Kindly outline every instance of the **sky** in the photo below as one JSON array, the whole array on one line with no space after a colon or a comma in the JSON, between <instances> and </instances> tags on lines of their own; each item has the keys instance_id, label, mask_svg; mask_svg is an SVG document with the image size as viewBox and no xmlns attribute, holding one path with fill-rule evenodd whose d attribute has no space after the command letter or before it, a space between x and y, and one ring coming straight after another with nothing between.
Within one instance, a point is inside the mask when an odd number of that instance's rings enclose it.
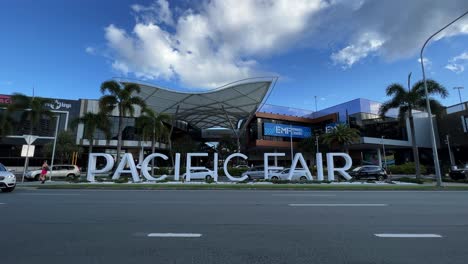
<instances>
[{"instance_id":1,"label":"sky","mask_svg":"<svg viewBox=\"0 0 468 264\"><path fill-rule=\"evenodd\" d=\"M178 0L68 0L1 0L0 8L0 94L22 93L37 96L72 99L96 99L101 96L99 89L101 83L115 77L121 77L140 80L163 87L184 91L208 90L245 78L264 76L275 76L279 78L266 103L312 110L318 110L360 97L381 102L386 101L385 88L392 83L400 83L406 87L408 74L412 72L412 84L422 78L419 53L424 41L433 33L468 10L468 1L464 0L279 0L202 0L198 1ZM446 99L435 97L448 106L459 102L458 91L452 87L466 87L461 92L463 102L468 100L468 14L434 38L425 49L424 56L427 77L436 80L451 92Z\"/></svg>"}]
</instances>

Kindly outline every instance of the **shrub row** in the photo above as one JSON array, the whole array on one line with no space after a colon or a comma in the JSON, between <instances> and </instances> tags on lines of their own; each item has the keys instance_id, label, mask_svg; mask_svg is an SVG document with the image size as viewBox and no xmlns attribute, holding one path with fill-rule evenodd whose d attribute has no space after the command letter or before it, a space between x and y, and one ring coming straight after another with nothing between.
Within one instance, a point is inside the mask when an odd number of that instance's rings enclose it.
<instances>
[{"instance_id":1,"label":"shrub row","mask_svg":"<svg viewBox=\"0 0 468 264\"><path fill-rule=\"evenodd\" d=\"M416 172L415 163L413 162L409 162L401 165L392 165L387 167L387 172L393 174L415 174ZM425 174L427 173L427 169L424 165L420 164L420 170L421 174Z\"/></svg>"}]
</instances>

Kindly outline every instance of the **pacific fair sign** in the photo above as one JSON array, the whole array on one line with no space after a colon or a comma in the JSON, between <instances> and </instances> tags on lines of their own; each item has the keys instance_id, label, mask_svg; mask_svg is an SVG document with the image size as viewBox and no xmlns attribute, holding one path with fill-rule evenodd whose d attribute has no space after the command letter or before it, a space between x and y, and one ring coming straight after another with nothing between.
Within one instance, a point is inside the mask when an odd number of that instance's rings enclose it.
<instances>
[{"instance_id":1,"label":"pacific fair sign","mask_svg":"<svg viewBox=\"0 0 468 264\"><path fill-rule=\"evenodd\" d=\"M104 153L91 153L89 156L87 176L87 181L94 182L96 174L102 174L109 173L114 166L114 159L112 155ZM350 169L352 165L352 159L347 153L326 153L327 160L328 180L333 182L335 171L348 180L352 178L346 171ZM140 178L132 154L127 152L123 156L112 177L113 181L119 179L121 174L126 173L131 175L134 182L139 182ZM141 165L141 175L149 181L161 181L167 178L167 175L161 175L158 177L151 176L148 170L149 163L156 158L161 158L164 160L169 160L166 155L159 153L154 153L147 156L143 161ZM291 165L288 179L291 180L299 162L302 168L306 172L306 176L308 180L313 180L313 177L302 154L296 153ZM241 153L234 153L227 157L224 162L223 167L224 172L227 178L231 181L237 182L246 180L247 176L239 177L230 175L228 171L228 165L231 159L237 157L247 160L247 156ZM186 181L190 181L191 170L207 169L206 167L192 166L192 158L197 157L207 157L209 153L188 153L186 161ZM281 170L285 167L269 166L269 159L273 157L280 157L285 156L285 153L264 153L264 178L268 180L268 172L272 170ZM322 161L323 163L323 156L321 152L316 154L317 173L316 177L319 182L324 180ZM174 180L179 182L180 178L180 153L175 153ZM213 180L218 182L218 154L214 152L213 163L213 172L214 170ZM345 165L340 168L335 167L334 162L334 157L342 157L345 161ZM96 169L97 157L103 157L106 161L104 168Z\"/></svg>"}]
</instances>

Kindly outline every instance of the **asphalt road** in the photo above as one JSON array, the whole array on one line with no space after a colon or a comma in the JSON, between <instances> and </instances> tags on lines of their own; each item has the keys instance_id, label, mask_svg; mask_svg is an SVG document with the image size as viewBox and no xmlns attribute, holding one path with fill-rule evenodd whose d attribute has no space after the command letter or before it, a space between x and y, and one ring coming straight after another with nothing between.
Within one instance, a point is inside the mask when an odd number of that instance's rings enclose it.
<instances>
[{"instance_id":1,"label":"asphalt road","mask_svg":"<svg viewBox=\"0 0 468 264\"><path fill-rule=\"evenodd\" d=\"M0 241L1 263L182 263L360 263L468 263L468 192L336 191L230 191L226 190L178 191L42 190L17 189L12 193L0 193ZM422 238L384 237L389 236L403 236L430 236ZM149 233L155 236L193 236L189 237L149 237Z\"/></svg>"}]
</instances>

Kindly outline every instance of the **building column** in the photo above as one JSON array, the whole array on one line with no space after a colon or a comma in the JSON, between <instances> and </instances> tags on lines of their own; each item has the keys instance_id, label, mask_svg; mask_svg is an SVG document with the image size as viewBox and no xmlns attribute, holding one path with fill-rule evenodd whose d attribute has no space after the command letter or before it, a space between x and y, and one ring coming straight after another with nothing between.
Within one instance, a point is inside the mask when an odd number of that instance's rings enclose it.
<instances>
[{"instance_id":1,"label":"building column","mask_svg":"<svg viewBox=\"0 0 468 264\"><path fill-rule=\"evenodd\" d=\"M378 159L378 163L381 168L382 166L382 158L380 148L378 148L377 151Z\"/></svg>"}]
</instances>

